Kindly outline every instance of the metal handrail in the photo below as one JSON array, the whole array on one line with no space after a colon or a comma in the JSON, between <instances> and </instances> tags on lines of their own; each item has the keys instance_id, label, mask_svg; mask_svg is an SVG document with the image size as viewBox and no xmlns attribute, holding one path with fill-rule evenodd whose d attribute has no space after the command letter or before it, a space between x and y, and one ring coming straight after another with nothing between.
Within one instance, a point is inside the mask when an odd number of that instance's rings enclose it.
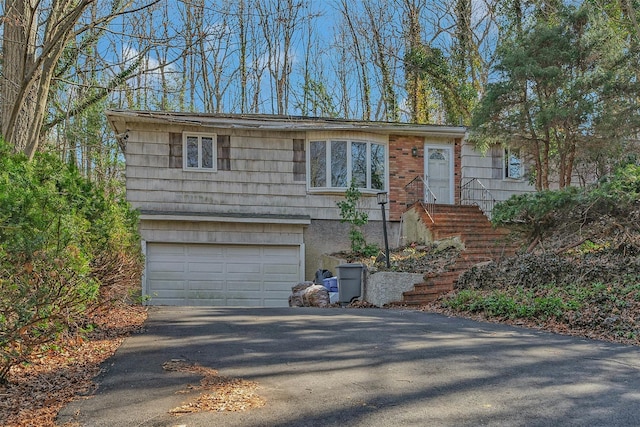
<instances>
[{"instance_id":1,"label":"metal handrail","mask_svg":"<svg viewBox=\"0 0 640 427\"><path fill-rule=\"evenodd\" d=\"M434 221L435 207L437 199L436 197L429 187L425 179L421 176L417 176L404 187L407 194L407 206L410 206L419 201L422 205L433 224Z\"/></svg>"},{"instance_id":2,"label":"metal handrail","mask_svg":"<svg viewBox=\"0 0 640 427\"><path fill-rule=\"evenodd\" d=\"M491 192L482 184L480 180L476 178L473 178L461 186L461 204L468 205L477 205L490 220L491 218L491 214L496 201Z\"/></svg>"}]
</instances>

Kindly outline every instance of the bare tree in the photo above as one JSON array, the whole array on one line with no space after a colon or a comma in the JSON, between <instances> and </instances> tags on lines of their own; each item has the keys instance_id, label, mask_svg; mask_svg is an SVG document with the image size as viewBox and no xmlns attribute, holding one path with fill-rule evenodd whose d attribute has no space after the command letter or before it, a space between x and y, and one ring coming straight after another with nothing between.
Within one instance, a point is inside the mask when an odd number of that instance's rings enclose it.
<instances>
[{"instance_id":1,"label":"bare tree","mask_svg":"<svg viewBox=\"0 0 640 427\"><path fill-rule=\"evenodd\" d=\"M238 35L240 74L240 81L241 112L262 113L263 99L262 89L265 72L267 72L267 63L265 59L268 55L267 44L260 25L260 17L256 10L255 0L247 0L242 2L242 6L236 10L236 22L238 22Z\"/></svg>"},{"instance_id":2,"label":"bare tree","mask_svg":"<svg viewBox=\"0 0 640 427\"><path fill-rule=\"evenodd\" d=\"M353 5L349 0L340 0L338 5L340 14L346 28L345 32L346 37L343 41L353 48L350 50L344 50L343 53L350 55L358 66L358 72L359 76L358 83L360 95L360 102L362 109L361 119L366 120L371 120L372 116L371 104L371 91L369 78L368 61L369 59L366 54L366 49L363 43L361 24L353 17L357 15Z\"/></svg>"},{"instance_id":3,"label":"bare tree","mask_svg":"<svg viewBox=\"0 0 640 427\"><path fill-rule=\"evenodd\" d=\"M248 76L247 69L247 24L245 8L245 0L237 0L237 10L236 15L238 34L239 56L240 94L240 112L243 113L247 112L248 107L247 96L247 80Z\"/></svg>"},{"instance_id":4,"label":"bare tree","mask_svg":"<svg viewBox=\"0 0 640 427\"><path fill-rule=\"evenodd\" d=\"M238 67L231 65L231 60L234 53L234 49L232 37L233 29L230 17L231 7L231 1L225 1L217 13L218 19L206 24L209 29L202 38L201 48L206 52L204 59L209 65L210 69L207 76L203 75L203 79L209 78L211 82L207 85L211 92L209 96L211 107L206 110L218 113L226 111L227 107L224 103L224 98L229 88L232 84Z\"/></svg>"},{"instance_id":5,"label":"bare tree","mask_svg":"<svg viewBox=\"0 0 640 427\"><path fill-rule=\"evenodd\" d=\"M59 60L70 40L98 26L104 25L117 16L131 10L132 2L116 3L103 9L108 11L85 22L82 18L89 7L99 0L55 0L46 4L31 0L5 0L5 13L2 52L4 65L0 82L0 92L2 99L1 131L4 139L14 146L16 151L23 152L31 159L40 145L42 137L42 126L44 122L51 85Z\"/></svg>"},{"instance_id":6,"label":"bare tree","mask_svg":"<svg viewBox=\"0 0 640 427\"><path fill-rule=\"evenodd\" d=\"M336 98L326 71L326 66L330 60L326 57L326 50L322 45L322 40L319 39L317 28L310 24L307 29L304 45L304 52L303 61L301 61L301 73L303 77L303 83L301 88L293 88L293 92L296 99L296 108L305 116L310 115L328 117L336 117L338 113L335 106Z\"/></svg>"},{"instance_id":7,"label":"bare tree","mask_svg":"<svg viewBox=\"0 0 640 427\"><path fill-rule=\"evenodd\" d=\"M380 100L379 104L384 112L376 114L376 118L389 121L398 121L399 117L397 97L396 92L395 65L399 54L399 50L396 45L397 41L397 32L394 32L396 20L391 11L386 1L380 2L364 2L363 6L369 30L363 32L369 41L373 63L378 71L374 74L379 77Z\"/></svg>"},{"instance_id":8,"label":"bare tree","mask_svg":"<svg viewBox=\"0 0 640 427\"><path fill-rule=\"evenodd\" d=\"M487 81L496 38L501 35L495 19L497 5L509 3L510 11L519 0L444 0L438 3L425 0L366 1L332 0L334 19L322 22L336 25L333 30L316 26L318 12L308 0L191 0L173 3L156 0L82 0L55 0L46 8L34 0L5 0L2 34L3 65L0 92L2 135L20 150L32 157L45 133L69 124L69 119L115 92L109 101L119 108L162 109L221 112L338 115L347 118L444 122L448 110L459 104L468 109L474 93L481 94ZM421 68L407 61L408 54L416 51L427 56ZM96 67L93 75L74 68L85 48L84 67ZM111 54L101 56L97 51L108 44ZM618 0L627 10L631 2ZM96 52L92 63L89 57L92 50ZM135 17L125 14L135 10ZM155 8L144 7L158 2Z\"/></svg>"},{"instance_id":9,"label":"bare tree","mask_svg":"<svg viewBox=\"0 0 640 427\"><path fill-rule=\"evenodd\" d=\"M349 39L347 31L344 26L338 26L335 36L334 44L331 46L333 53L332 58L334 60L329 62L336 82L335 87L334 96L338 97L337 101L338 105L338 116L349 119L359 117L357 112L352 111L359 106L359 102L352 102L354 97L352 87L358 87L359 78L352 82L353 76L358 74L350 49L351 47L345 41Z\"/></svg>"},{"instance_id":10,"label":"bare tree","mask_svg":"<svg viewBox=\"0 0 640 427\"><path fill-rule=\"evenodd\" d=\"M285 114L289 108L289 100L291 91L290 78L292 71L292 52L294 43L301 38L300 30L309 22L311 16L305 12L308 4L303 0L255 0L255 6L259 16L260 24L267 47L267 65L271 78L271 88L276 105L271 109L278 114Z\"/></svg>"}]
</instances>

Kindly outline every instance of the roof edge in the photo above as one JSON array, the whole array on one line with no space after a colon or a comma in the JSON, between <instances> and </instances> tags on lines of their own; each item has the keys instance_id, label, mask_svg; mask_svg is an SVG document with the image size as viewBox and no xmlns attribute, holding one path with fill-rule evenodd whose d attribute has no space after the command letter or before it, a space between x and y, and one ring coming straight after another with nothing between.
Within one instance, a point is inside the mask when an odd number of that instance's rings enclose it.
<instances>
[{"instance_id":1,"label":"roof edge","mask_svg":"<svg viewBox=\"0 0 640 427\"><path fill-rule=\"evenodd\" d=\"M117 134L127 132L127 122L182 124L198 126L205 126L232 129L245 129L289 131L358 131L387 134L401 134L424 135L451 137L464 137L467 131L466 127L458 126L423 124L417 124L398 122L363 121L331 118L256 114L226 114L142 111L130 110L107 110L105 114Z\"/></svg>"}]
</instances>

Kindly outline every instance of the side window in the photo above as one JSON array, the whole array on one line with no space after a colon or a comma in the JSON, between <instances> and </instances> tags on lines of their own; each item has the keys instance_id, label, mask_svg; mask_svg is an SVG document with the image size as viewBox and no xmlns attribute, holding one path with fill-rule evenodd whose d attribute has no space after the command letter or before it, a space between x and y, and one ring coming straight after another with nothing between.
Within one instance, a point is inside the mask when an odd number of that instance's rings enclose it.
<instances>
[{"instance_id":1,"label":"side window","mask_svg":"<svg viewBox=\"0 0 640 427\"><path fill-rule=\"evenodd\" d=\"M215 171L217 164L217 153L216 134L183 133L183 150L184 168L190 170Z\"/></svg>"},{"instance_id":2,"label":"side window","mask_svg":"<svg viewBox=\"0 0 640 427\"><path fill-rule=\"evenodd\" d=\"M518 179L522 179L524 175L524 167L523 163L519 149L505 149L505 157L504 174L505 178Z\"/></svg>"}]
</instances>

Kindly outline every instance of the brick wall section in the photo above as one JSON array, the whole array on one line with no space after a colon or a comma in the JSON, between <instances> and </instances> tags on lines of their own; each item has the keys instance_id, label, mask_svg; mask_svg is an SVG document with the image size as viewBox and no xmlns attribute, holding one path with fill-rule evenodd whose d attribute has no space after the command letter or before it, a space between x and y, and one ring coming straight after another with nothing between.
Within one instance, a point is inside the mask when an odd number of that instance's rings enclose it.
<instances>
[{"instance_id":1,"label":"brick wall section","mask_svg":"<svg viewBox=\"0 0 640 427\"><path fill-rule=\"evenodd\" d=\"M404 187L417 176L424 176L424 159L423 155L424 137L408 136L395 136L391 135L389 140L389 220L394 221L399 221L402 213L406 210L407 196ZM412 148L417 146L418 152L418 157L412 157Z\"/></svg>"},{"instance_id":2,"label":"brick wall section","mask_svg":"<svg viewBox=\"0 0 640 427\"><path fill-rule=\"evenodd\" d=\"M414 136L402 136L390 135L389 141L389 221L400 221L402 213L407 209L407 194L404 187L417 176L424 176L424 137ZM460 204L461 168L461 148L462 142L460 138L454 141L454 196L455 204ZM412 154L412 148L417 147L418 152L416 158Z\"/></svg>"}]
</instances>

